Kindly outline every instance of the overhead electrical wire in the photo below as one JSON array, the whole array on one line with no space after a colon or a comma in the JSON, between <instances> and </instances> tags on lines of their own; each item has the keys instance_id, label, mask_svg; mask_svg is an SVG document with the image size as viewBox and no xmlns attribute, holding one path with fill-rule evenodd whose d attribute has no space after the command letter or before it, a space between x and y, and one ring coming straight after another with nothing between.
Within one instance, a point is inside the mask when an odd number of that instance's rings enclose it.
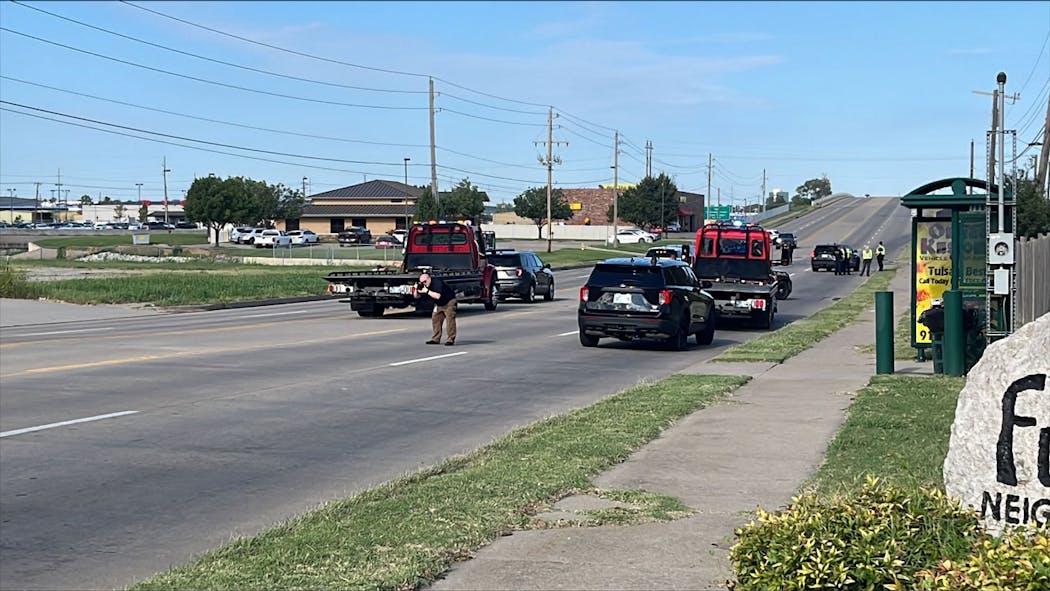
<instances>
[{"instance_id":1,"label":"overhead electrical wire","mask_svg":"<svg viewBox=\"0 0 1050 591\"><path fill-rule=\"evenodd\" d=\"M373 88L349 85L289 75L226 61L174 48L110 30L51 12L13 0L8 0L12 3L23 7L32 10L91 29L156 48L210 62L257 73L301 82L305 82L332 87L363 91L373 92L403 94L428 94L428 91L420 90L416 91L410 90Z\"/></svg>"},{"instance_id":2,"label":"overhead electrical wire","mask_svg":"<svg viewBox=\"0 0 1050 591\"><path fill-rule=\"evenodd\" d=\"M322 104L327 104L346 107L387 110L411 110L415 111L428 110L428 107L416 107L361 104L310 98L245 87L166 70L78 48L0 26L0 30L44 43L107 60L167 75L196 81L207 84L249 92L293 100Z\"/></svg>"}]
</instances>

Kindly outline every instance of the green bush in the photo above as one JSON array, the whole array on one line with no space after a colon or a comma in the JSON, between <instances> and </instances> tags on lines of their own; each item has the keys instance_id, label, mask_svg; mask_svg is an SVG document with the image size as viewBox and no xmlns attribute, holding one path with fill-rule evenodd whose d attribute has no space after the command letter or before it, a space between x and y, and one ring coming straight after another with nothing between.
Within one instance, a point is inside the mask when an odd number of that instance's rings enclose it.
<instances>
[{"instance_id":1,"label":"green bush","mask_svg":"<svg viewBox=\"0 0 1050 591\"><path fill-rule=\"evenodd\" d=\"M909 491L885 485L871 477L855 495L826 497L811 495L796 498L787 510L775 514L758 510L757 521L737 530L738 542L730 552L737 578L736 590L745 591L824 589L877 590L908 588L915 572L934 566L940 559L963 560L981 535L976 515L936 490Z\"/></svg>"},{"instance_id":2,"label":"green bush","mask_svg":"<svg viewBox=\"0 0 1050 591\"><path fill-rule=\"evenodd\" d=\"M0 297L6 298L29 299L37 297L37 291L33 285L27 280L27 274L25 270L16 268L9 264L0 265Z\"/></svg>"},{"instance_id":3,"label":"green bush","mask_svg":"<svg viewBox=\"0 0 1050 591\"><path fill-rule=\"evenodd\" d=\"M975 546L971 555L962 561L955 562L947 559L939 561L934 568L916 572L914 589L918 591L976 591L981 590L1044 591L1050 588L1050 528L1045 524L1034 528L1013 528L1000 537L984 536Z\"/></svg>"}]
</instances>

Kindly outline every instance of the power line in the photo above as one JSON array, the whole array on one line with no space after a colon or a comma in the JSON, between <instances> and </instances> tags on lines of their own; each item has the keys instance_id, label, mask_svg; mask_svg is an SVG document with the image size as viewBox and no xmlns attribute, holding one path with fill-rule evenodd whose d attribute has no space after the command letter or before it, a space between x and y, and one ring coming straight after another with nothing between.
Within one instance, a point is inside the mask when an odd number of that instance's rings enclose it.
<instances>
[{"instance_id":1,"label":"power line","mask_svg":"<svg viewBox=\"0 0 1050 591\"><path fill-rule=\"evenodd\" d=\"M0 30L79 53L90 55L107 60L171 76L192 80L203 83L248 92L313 103L327 104L346 107L388 110L427 110L429 107L412 107L348 103L303 97L250 88L193 76L153 67L78 48L0 26Z\"/></svg>"},{"instance_id":2,"label":"power line","mask_svg":"<svg viewBox=\"0 0 1050 591\"><path fill-rule=\"evenodd\" d=\"M543 124L538 124L523 122L511 121L492 118L466 113L442 107L438 112L447 112L465 117L500 123L514 125L532 127L543 127Z\"/></svg>"},{"instance_id":3,"label":"power line","mask_svg":"<svg viewBox=\"0 0 1050 591\"><path fill-rule=\"evenodd\" d=\"M400 94L427 94L428 91L418 91L394 89L386 89L355 86L306 78L279 73L225 61L174 48L110 30L31 6L15 0L11 0L12 3L56 18L111 35L167 51L226 66L286 79L302 82L307 82L332 87L363 91Z\"/></svg>"},{"instance_id":4,"label":"power line","mask_svg":"<svg viewBox=\"0 0 1050 591\"><path fill-rule=\"evenodd\" d=\"M1035 72L1047 48L1048 42L1050 42L1050 33L1049 31L1044 39L1040 52L1032 69L1022 85L1018 94L1023 94L1028 84Z\"/></svg>"}]
</instances>

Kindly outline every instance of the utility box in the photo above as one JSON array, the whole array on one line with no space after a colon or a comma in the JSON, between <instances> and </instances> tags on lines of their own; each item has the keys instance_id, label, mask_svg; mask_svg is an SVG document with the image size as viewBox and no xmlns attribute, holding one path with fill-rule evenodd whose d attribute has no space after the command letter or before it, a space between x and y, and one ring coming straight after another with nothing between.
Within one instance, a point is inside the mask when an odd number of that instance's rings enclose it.
<instances>
[{"instance_id":1,"label":"utility box","mask_svg":"<svg viewBox=\"0 0 1050 591\"><path fill-rule=\"evenodd\" d=\"M146 233L132 233L132 245L150 245L150 234Z\"/></svg>"}]
</instances>

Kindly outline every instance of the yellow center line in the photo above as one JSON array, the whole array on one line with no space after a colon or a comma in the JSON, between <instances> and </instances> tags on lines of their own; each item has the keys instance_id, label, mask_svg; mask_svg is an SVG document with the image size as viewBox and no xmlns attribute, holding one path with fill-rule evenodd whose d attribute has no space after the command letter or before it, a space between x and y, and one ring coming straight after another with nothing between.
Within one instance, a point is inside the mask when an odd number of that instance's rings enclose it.
<instances>
[{"instance_id":1,"label":"yellow center line","mask_svg":"<svg viewBox=\"0 0 1050 591\"><path fill-rule=\"evenodd\" d=\"M170 359L220 354L234 352L241 352L285 347L299 345L311 345L328 342L403 332L408 328L393 329L332 337L294 341L285 341L277 343L249 346L242 345L223 348L204 349L163 354L147 355L56 366L51 366L27 369L4 374L0 374L0 378L7 378L15 376L32 375L101 367L139 363Z\"/></svg>"}]
</instances>

